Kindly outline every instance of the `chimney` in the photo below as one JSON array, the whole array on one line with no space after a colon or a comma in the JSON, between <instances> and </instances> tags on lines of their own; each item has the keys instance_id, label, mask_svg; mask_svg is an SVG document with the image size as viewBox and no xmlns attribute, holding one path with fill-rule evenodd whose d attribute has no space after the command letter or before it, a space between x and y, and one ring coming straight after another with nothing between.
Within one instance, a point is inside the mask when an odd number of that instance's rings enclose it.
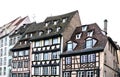
<instances>
[{"instance_id":1,"label":"chimney","mask_svg":"<svg viewBox=\"0 0 120 77\"><path fill-rule=\"evenodd\" d=\"M106 18L104 21L104 30L106 33L107 35L107 22L108 22Z\"/></svg>"}]
</instances>

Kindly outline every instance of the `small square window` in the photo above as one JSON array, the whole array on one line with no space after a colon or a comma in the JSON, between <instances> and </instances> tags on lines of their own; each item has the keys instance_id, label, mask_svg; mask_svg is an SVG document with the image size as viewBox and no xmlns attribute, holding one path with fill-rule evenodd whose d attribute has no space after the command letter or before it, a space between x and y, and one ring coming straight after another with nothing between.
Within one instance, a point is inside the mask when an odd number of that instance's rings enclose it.
<instances>
[{"instance_id":1,"label":"small square window","mask_svg":"<svg viewBox=\"0 0 120 77\"><path fill-rule=\"evenodd\" d=\"M83 26L82 29L82 31L86 31L87 30L87 26Z\"/></svg>"},{"instance_id":2,"label":"small square window","mask_svg":"<svg viewBox=\"0 0 120 77\"><path fill-rule=\"evenodd\" d=\"M56 21L58 20L54 21L54 25L57 25L58 21Z\"/></svg>"},{"instance_id":3,"label":"small square window","mask_svg":"<svg viewBox=\"0 0 120 77\"><path fill-rule=\"evenodd\" d=\"M78 33L80 34L76 34L76 39L80 39L82 34L83 33Z\"/></svg>"},{"instance_id":4,"label":"small square window","mask_svg":"<svg viewBox=\"0 0 120 77\"><path fill-rule=\"evenodd\" d=\"M40 31L39 34L40 37L43 33L43 31Z\"/></svg>"},{"instance_id":5,"label":"small square window","mask_svg":"<svg viewBox=\"0 0 120 77\"><path fill-rule=\"evenodd\" d=\"M45 24L46 28L49 24L49 22L46 22Z\"/></svg>"},{"instance_id":6,"label":"small square window","mask_svg":"<svg viewBox=\"0 0 120 77\"><path fill-rule=\"evenodd\" d=\"M62 23L65 23L67 20L67 18L63 18Z\"/></svg>"},{"instance_id":7,"label":"small square window","mask_svg":"<svg viewBox=\"0 0 120 77\"><path fill-rule=\"evenodd\" d=\"M48 34L52 32L52 29L48 29L47 32Z\"/></svg>"},{"instance_id":8,"label":"small square window","mask_svg":"<svg viewBox=\"0 0 120 77\"><path fill-rule=\"evenodd\" d=\"M59 32L61 28L62 27L57 27L57 30L55 31Z\"/></svg>"}]
</instances>

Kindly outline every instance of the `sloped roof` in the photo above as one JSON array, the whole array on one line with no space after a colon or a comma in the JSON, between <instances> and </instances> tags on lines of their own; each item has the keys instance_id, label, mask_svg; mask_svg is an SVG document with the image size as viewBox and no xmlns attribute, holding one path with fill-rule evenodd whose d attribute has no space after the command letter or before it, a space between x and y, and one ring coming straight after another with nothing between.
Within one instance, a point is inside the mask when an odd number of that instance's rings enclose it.
<instances>
[{"instance_id":1,"label":"sloped roof","mask_svg":"<svg viewBox=\"0 0 120 77\"><path fill-rule=\"evenodd\" d=\"M67 28L67 25L71 19L78 11L73 11L75 12L71 12L66 14L55 16L48 17L44 20L46 21L40 22L42 23L32 24L33 25L29 26L30 27L26 29L28 30L26 30L23 36L23 37L19 40L22 41L28 40L26 41L31 40L31 41L34 40L43 39L49 37L62 35L61 34L64 30L66 26ZM34 37L29 37L27 40L25 37L26 34L30 34L28 33L34 33L33 36ZM13 49L19 49L21 47L22 49L23 46L19 46L19 42L17 46L17 44L11 49L15 50ZM64 23L62 23L62 20L65 18L67 18L66 22ZM61 28L59 32L56 32L57 27L60 27ZM48 34L47 35L47 30L50 29L53 31L51 32ZM43 31L43 34L40 36L39 37L39 32L42 31ZM58 21L59 22L55 25L54 26L54 21ZM51 23L47 26L44 25L47 23L49 22Z\"/></svg>"},{"instance_id":2,"label":"sloped roof","mask_svg":"<svg viewBox=\"0 0 120 77\"><path fill-rule=\"evenodd\" d=\"M73 33L73 34L70 40L68 40L74 42L78 45L74 48L73 53L75 52L76 54L78 50L80 52L84 51L85 52L89 50L93 50L96 49L94 50L98 49L99 50L100 49L101 50L105 48L108 38L107 36L102 33L103 32L96 23L92 23L94 24L83 25L79 27L77 27ZM97 44L94 44L96 45L91 48L86 49L85 46L85 40L88 38L92 38L98 41L95 43ZM81 33L83 34L81 35L80 39L76 39L76 34L78 34ZM91 31L93 31L93 35L91 36L87 36L87 33ZM87 27L86 31L82 31L82 27L85 27L83 26L87 26ZM70 54L68 51L67 53L65 48L65 51L62 53L65 54L69 53Z\"/></svg>"}]
</instances>

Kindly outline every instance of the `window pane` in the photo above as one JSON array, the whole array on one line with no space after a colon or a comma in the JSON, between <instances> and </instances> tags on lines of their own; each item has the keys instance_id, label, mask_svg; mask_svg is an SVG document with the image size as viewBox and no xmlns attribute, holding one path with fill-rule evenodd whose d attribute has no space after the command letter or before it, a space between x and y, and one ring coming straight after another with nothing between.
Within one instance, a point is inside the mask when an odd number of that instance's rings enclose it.
<instances>
[{"instance_id":1,"label":"window pane","mask_svg":"<svg viewBox=\"0 0 120 77\"><path fill-rule=\"evenodd\" d=\"M44 60L48 60L48 53L44 53L44 57L43 58Z\"/></svg>"},{"instance_id":2,"label":"window pane","mask_svg":"<svg viewBox=\"0 0 120 77\"><path fill-rule=\"evenodd\" d=\"M48 67L43 67L43 75L48 75Z\"/></svg>"},{"instance_id":3,"label":"window pane","mask_svg":"<svg viewBox=\"0 0 120 77\"><path fill-rule=\"evenodd\" d=\"M86 48L92 48L93 44L92 43L92 39L88 40L86 40Z\"/></svg>"},{"instance_id":4,"label":"window pane","mask_svg":"<svg viewBox=\"0 0 120 77\"><path fill-rule=\"evenodd\" d=\"M56 66L52 66L51 69L51 73L52 75L56 75L57 73L57 67Z\"/></svg>"},{"instance_id":5,"label":"window pane","mask_svg":"<svg viewBox=\"0 0 120 77\"><path fill-rule=\"evenodd\" d=\"M36 67L34 69L34 75L39 75L40 74L39 69L40 68Z\"/></svg>"},{"instance_id":6,"label":"window pane","mask_svg":"<svg viewBox=\"0 0 120 77\"><path fill-rule=\"evenodd\" d=\"M71 57L66 57L66 64L71 64Z\"/></svg>"},{"instance_id":7,"label":"window pane","mask_svg":"<svg viewBox=\"0 0 120 77\"><path fill-rule=\"evenodd\" d=\"M58 42L58 38L54 38L53 40L53 44L57 44Z\"/></svg>"},{"instance_id":8,"label":"window pane","mask_svg":"<svg viewBox=\"0 0 120 77\"><path fill-rule=\"evenodd\" d=\"M68 43L67 48L68 52L69 51L73 49L72 47L72 43Z\"/></svg>"}]
</instances>

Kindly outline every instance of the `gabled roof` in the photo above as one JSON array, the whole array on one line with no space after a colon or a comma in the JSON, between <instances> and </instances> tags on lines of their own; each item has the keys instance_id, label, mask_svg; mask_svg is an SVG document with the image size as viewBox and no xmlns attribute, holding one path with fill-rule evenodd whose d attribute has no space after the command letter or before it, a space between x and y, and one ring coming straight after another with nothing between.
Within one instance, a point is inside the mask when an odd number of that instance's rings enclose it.
<instances>
[{"instance_id":1,"label":"gabled roof","mask_svg":"<svg viewBox=\"0 0 120 77\"><path fill-rule=\"evenodd\" d=\"M104 34L103 33L103 32L96 23L92 23L94 24L83 25L79 27L77 27L73 33L73 34L70 40L68 41L72 41L78 44L77 45L74 49L73 52L74 50L73 54L75 52L76 54L78 50L80 52L84 51L85 52L89 50L93 50L96 49L94 50L98 49L99 51L98 47L99 48L103 48L101 49L100 50L101 50L104 49L106 45L107 41L108 40L106 35ZM86 49L85 46L85 40L88 38L92 38L96 40L97 41L95 45L91 48ZM87 33L91 31L93 31L93 35L91 36L87 36ZM81 33L81 35L80 39L76 39L76 35ZM87 26L87 27L86 31L82 31L82 27L85 27L83 26ZM63 54L69 53L68 51L67 53L65 48L65 52L64 50Z\"/></svg>"},{"instance_id":2,"label":"gabled roof","mask_svg":"<svg viewBox=\"0 0 120 77\"><path fill-rule=\"evenodd\" d=\"M28 45L31 45L29 44L31 42L28 40L32 40L30 41L34 40L43 39L49 37L49 38L55 36L60 36L63 31L64 31L65 27L67 27L67 24L69 24L69 22L72 18L78 11L75 11L73 12L61 15L55 16L47 17L44 22L33 24L30 26L28 27L30 28L27 28L23 36L20 40L19 42L25 41L29 41L30 42L25 46L23 46L18 43L12 48L13 51L17 49L28 47ZM25 35L30 33L33 33L33 37L26 38ZM62 21L65 17L67 19L65 23L62 23ZM61 28L59 32L56 32L56 30L59 26ZM50 29L53 31L51 32L48 34L47 35L47 30ZM43 33L40 37L39 35L39 32L42 31L43 31ZM54 21L58 21L57 25L56 25L52 24L55 22ZM47 23L49 22L51 23L47 26L44 25Z\"/></svg>"}]
</instances>

